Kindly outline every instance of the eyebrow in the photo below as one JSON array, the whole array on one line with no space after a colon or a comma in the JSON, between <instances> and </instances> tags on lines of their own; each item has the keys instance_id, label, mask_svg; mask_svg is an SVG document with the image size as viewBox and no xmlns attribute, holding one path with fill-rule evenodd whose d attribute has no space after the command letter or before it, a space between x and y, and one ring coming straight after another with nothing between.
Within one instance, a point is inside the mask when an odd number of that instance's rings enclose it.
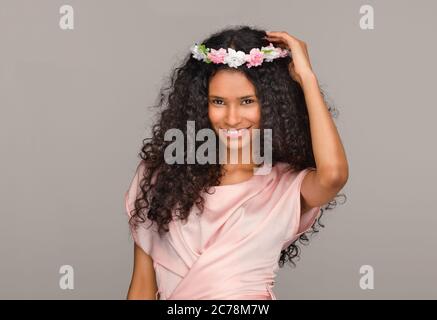
<instances>
[{"instance_id":1,"label":"eyebrow","mask_svg":"<svg viewBox=\"0 0 437 320\"><path fill-rule=\"evenodd\" d=\"M247 95L239 98L239 99L243 99L252 97L256 97L255 96L254 94L250 95ZM225 100L227 99L219 96L214 95L210 95L210 98L217 98Z\"/></svg>"}]
</instances>

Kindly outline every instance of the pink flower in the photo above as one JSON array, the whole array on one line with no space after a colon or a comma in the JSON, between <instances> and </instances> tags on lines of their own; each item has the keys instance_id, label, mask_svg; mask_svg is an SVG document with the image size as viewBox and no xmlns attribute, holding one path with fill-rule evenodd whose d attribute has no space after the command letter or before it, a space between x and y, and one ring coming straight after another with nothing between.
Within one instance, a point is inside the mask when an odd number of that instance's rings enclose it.
<instances>
[{"instance_id":1,"label":"pink flower","mask_svg":"<svg viewBox=\"0 0 437 320\"><path fill-rule=\"evenodd\" d=\"M288 55L288 51L284 49L279 48L279 55L280 57L284 57Z\"/></svg>"},{"instance_id":2,"label":"pink flower","mask_svg":"<svg viewBox=\"0 0 437 320\"><path fill-rule=\"evenodd\" d=\"M254 49L251 49L249 54L247 56L246 54L247 67L249 68L253 66L258 66L262 64L264 56L262 52L257 48L252 48Z\"/></svg>"},{"instance_id":3,"label":"pink flower","mask_svg":"<svg viewBox=\"0 0 437 320\"><path fill-rule=\"evenodd\" d=\"M219 50L211 49L211 52L208 53L208 57L212 62L217 64L220 63L224 63L224 59L226 55L227 54L225 49L221 48Z\"/></svg>"}]
</instances>

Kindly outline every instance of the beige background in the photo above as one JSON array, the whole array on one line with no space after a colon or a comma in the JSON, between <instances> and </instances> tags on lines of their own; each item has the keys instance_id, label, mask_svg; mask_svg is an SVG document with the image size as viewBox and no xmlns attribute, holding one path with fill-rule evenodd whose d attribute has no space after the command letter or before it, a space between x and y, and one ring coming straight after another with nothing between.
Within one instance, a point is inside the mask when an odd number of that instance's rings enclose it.
<instances>
[{"instance_id":1,"label":"beige background","mask_svg":"<svg viewBox=\"0 0 437 320\"><path fill-rule=\"evenodd\" d=\"M34 1L0 0L0 7L0 207L0 299L125 299L132 269L133 250L124 213L124 195L138 162L137 153L152 121L148 106L153 104L162 81L187 53L193 43L228 25L247 24L275 31L286 31L308 43L312 64L322 87L340 112L336 123L346 149L350 167L349 182L343 190L349 201L326 213L323 221L326 226L304 249L296 269L287 268L280 269L274 291L279 299L328 299L437 298L436 278L437 256L435 164L436 110L435 95L436 53L435 34L437 5L432 1L387 0L383 1L228 1L215 2L195 1ZM71 4L75 11L75 29L63 31L59 27L59 7L64 4ZM73 265L75 273L75 290L59 289L59 267L66 264ZM359 7L369 3L375 8L375 30L361 30ZM359 285L361 265L372 265L375 272L375 289L363 291Z\"/></svg>"}]
</instances>

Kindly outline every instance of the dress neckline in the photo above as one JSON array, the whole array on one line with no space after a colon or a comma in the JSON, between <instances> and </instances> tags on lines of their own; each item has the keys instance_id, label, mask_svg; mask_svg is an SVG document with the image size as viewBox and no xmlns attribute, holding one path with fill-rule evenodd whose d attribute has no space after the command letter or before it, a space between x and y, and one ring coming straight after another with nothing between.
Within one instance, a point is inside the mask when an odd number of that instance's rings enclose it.
<instances>
[{"instance_id":1,"label":"dress neckline","mask_svg":"<svg viewBox=\"0 0 437 320\"><path fill-rule=\"evenodd\" d=\"M275 166L273 166L270 168L270 172L266 174L253 174L250 178L240 182L230 184L214 186L210 186L213 188L222 189L239 187L249 184L258 180L271 175L274 170ZM264 165L257 170L262 170L266 168L268 166Z\"/></svg>"}]
</instances>

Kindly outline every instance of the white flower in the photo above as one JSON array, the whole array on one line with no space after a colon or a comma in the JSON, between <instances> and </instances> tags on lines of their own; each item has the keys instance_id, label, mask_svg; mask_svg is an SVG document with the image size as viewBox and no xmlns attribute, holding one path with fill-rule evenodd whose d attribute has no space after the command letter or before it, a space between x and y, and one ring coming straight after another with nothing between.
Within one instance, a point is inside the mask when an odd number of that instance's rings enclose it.
<instances>
[{"instance_id":1,"label":"white flower","mask_svg":"<svg viewBox=\"0 0 437 320\"><path fill-rule=\"evenodd\" d=\"M261 50L263 52L265 61L270 62L274 59L278 58L280 55L280 53L276 50L270 42L270 45L267 47L262 47Z\"/></svg>"},{"instance_id":2,"label":"white flower","mask_svg":"<svg viewBox=\"0 0 437 320\"><path fill-rule=\"evenodd\" d=\"M194 58L198 60L203 60L205 61L207 57L203 52L199 50L199 47L196 43L195 45L190 48L192 49L190 49L192 53Z\"/></svg>"},{"instance_id":3,"label":"white flower","mask_svg":"<svg viewBox=\"0 0 437 320\"><path fill-rule=\"evenodd\" d=\"M246 62L246 54L242 51L238 51L238 52L231 48L228 48L228 53L226 57L224 59L224 63L226 63L231 67L238 68L236 67L240 66Z\"/></svg>"}]
</instances>

